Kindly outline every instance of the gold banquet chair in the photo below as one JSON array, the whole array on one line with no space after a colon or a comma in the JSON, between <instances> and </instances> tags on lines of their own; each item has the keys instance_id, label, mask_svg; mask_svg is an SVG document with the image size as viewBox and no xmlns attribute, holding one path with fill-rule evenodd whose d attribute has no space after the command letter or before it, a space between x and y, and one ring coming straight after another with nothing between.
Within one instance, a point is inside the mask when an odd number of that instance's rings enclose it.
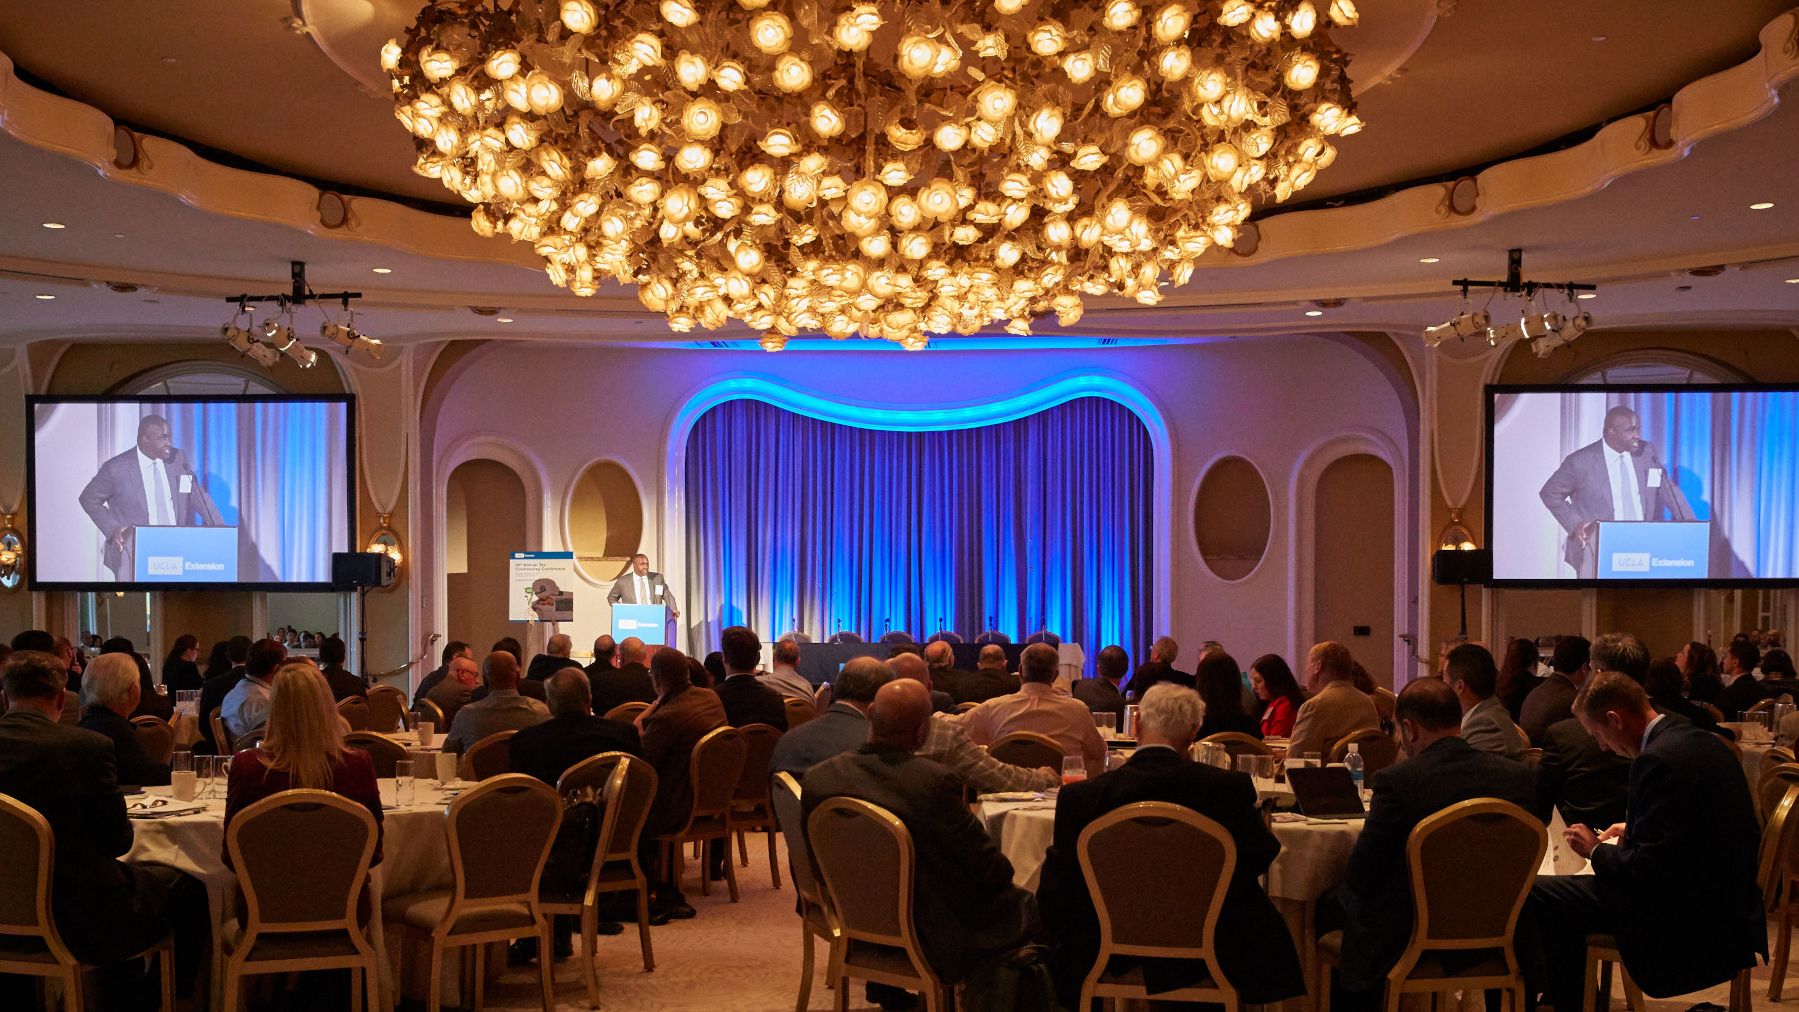
<instances>
[{"instance_id":1,"label":"gold banquet chair","mask_svg":"<svg viewBox=\"0 0 1799 1012\"><path fill-rule=\"evenodd\" d=\"M414 704L412 710L412 722L413 726L422 721L428 721L432 723L436 734L444 734L448 732L449 727L442 710L434 701L424 698Z\"/></svg>"},{"instance_id":2,"label":"gold banquet chair","mask_svg":"<svg viewBox=\"0 0 1799 1012\"><path fill-rule=\"evenodd\" d=\"M784 697L783 703L789 731L819 716L820 708L815 705L813 701L794 697Z\"/></svg>"},{"instance_id":3,"label":"gold banquet chair","mask_svg":"<svg viewBox=\"0 0 1799 1012\"><path fill-rule=\"evenodd\" d=\"M1063 756L1062 748L1054 739L1039 733L1024 731L1016 731L1002 736L989 746L988 751L993 758L1007 764L1030 769L1047 767L1060 773ZM1095 776L1101 771L1091 771Z\"/></svg>"},{"instance_id":4,"label":"gold banquet chair","mask_svg":"<svg viewBox=\"0 0 1799 1012\"><path fill-rule=\"evenodd\" d=\"M339 702L336 707L338 713L347 723L351 731L366 731L370 729L370 708L368 702L361 697L351 696Z\"/></svg>"},{"instance_id":5,"label":"gold banquet chair","mask_svg":"<svg viewBox=\"0 0 1799 1012\"><path fill-rule=\"evenodd\" d=\"M1778 774L1773 780L1785 785L1785 792L1770 809L1764 832L1760 871L1766 912L1775 924L1768 995L1770 1001L1781 1001L1790 956L1792 931L1799 918L1799 823L1799 783ZM1799 771L1793 764L1783 764L1788 776ZM1742 981L1743 997L1747 1002L1747 981Z\"/></svg>"},{"instance_id":6,"label":"gold banquet chair","mask_svg":"<svg viewBox=\"0 0 1799 1012\"><path fill-rule=\"evenodd\" d=\"M690 778L693 802L681 829L656 837L663 846L670 881L679 884L681 877L681 844L691 842L702 844L716 839L728 844L729 836L728 818L732 799L741 776L747 749L742 732L727 725L710 731L695 744L690 765ZM732 903L739 902L739 891L735 875L735 865L726 854L723 867ZM699 877L702 895L710 895L708 871L702 858Z\"/></svg>"},{"instance_id":7,"label":"gold banquet chair","mask_svg":"<svg viewBox=\"0 0 1799 1012\"><path fill-rule=\"evenodd\" d=\"M568 895L552 892L549 885L540 883L540 904L544 914L573 916L579 918L582 946L579 956L584 984L593 1008L601 1008L596 970L597 952L598 897L603 870L620 815L620 801L625 791L630 765L643 762L618 751L590 757L566 771L555 786L565 805L576 792L591 790L602 814L593 857L585 881L578 894Z\"/></svg>"},{"instance_id":8,"label":"gold banquet chair","mask_svg":"<svg viewBox=\"0 0 1799 1012\"><path fill-rule=\"evenodd\" d=\"M650 704L646 702L634 701L621 704L610 709L603 715L604 719L630 723L634 722L638 715L649 708Z\"/></svg>"},{"instance_id":9,"label":"gold banquet chair","mask_svg":"<svg viewBox=\"0 0 1799 1012\"><path fill-rule=\"evenodd\" d=\"M374 685L369 688L367 699L368 729L382 733L413 729L414 724L407 706L405 694L395 687L388 685ZM439 727L438 732L449 730Z\"/></svg>"},{"instance_id":10,"label":"gold banquet chair","mask_svg":"<svg viewBox=\"0 0 1799 1012\"><path fill-rule=\"evenodd\" d=\"M1140 967L1116 974L1108 971L1115 956L1195 961L1205 964L1205 977L1194 986L1154 995L1156 1000L1215 1003L1232 1012L1242 1008L1240 997L1219 968L1215 946L1218 921L1237 859L1235 842L1219 824L1181 806L1160 802L1140 802L1115 809L1084 828L1077 842L1077 857L1100 924L1100 944L1096 959L1084 978L1077 1008L1088 1009L1095 998L1149 999ZM1181 854L1181 861L1158 864L1152 876L1145 872L1143 854Z\"/></svg>"},{"instance_id":11,"label":"gold banquet chair","mask_svg":"<svg viewBox=\"0 0 1799 1012\"><path fill-rule=\"evenodd\" d=\"M799 784L791 774L781 771L772 778L771 803L787 846L791 879L794 883L802 925L803 947L802 976L796 1011L805 1012L809 1005L814 969L814 938L823 938L828 946L826 979L830 982L836 981L839 940L839 931L815 872L813 860L806 837Z\"/></svg>"},{"instance_id":12,"label":"gold banquet chair","mask_svg":"<svg viewBox=\"0 0 1799 1012\"><path fill-rule=\"evenodd\" d=\"M1525 988L1513 941L1517 920L1547 848L1546 829L1538 820L1514 804L1497 799L1477 798L1452 805L1423 820L1409 835L1406 848L1414 916L1410 942L1388 975L1384 990L1386 1012L1398 1012L1403 994L1502 989L1510 999L1510 1012L1527 1012ZM1317 995L1317 1012L1329 1012L1330 970L1341 962L1343 931L1333 931L1319 940L1320 972ZM1483 854L1483 874L1473 876L1464 874L1468 853ZM1447 969L1446 955L1462 953L1471 964L1458 972Z\"/></svg>"},{"instance_id":13,"label":"gold banquet chair","mask_svg":"<svg viewBox=\"0 0 1799 1012\"><path fill-rule=\"evenodd\" d=\"M1201 739L1200 743L1222 747L1228 755L1234 770L1237 757L1241 755L1262 756L1273 756L1273 750L1257 737L1241 732L1219 732Z\"/></svg>"},{"instance_id":14,"label":"gold banquet chair","mask_svg":"<svg viewBox=\"0 0 1799 1012\"><path fill-rule=\"evenodd\" d=\"M381 734L371 731L353 731L344 736L344 744L348 747L362 750L369 753L377 779L390 779L396 777L396 763L408 759L407 749ZM422 771L422 775L429 777L431 771ZM415 776L421 772L415 770Z\"/></svg>"},{"instance_id":15,"label":"gold banquet chair","mask_svg":"<svg viewBox=\"0 0 1799 1012\"><path fill-rule=\"evenodd\" d=\"M1335 743L1330 750L1328 760L1332 763L1344 762L1350 744L1357 744L1359 753L1363 758L1365 776L1369 776L1397 762L1400 757L1398 743L1389 735L1377 729L1367 728L1346 735Z\"/></svg>"},{"instance_id":16,"label":"gold banquet chair","mask_svg":"<svg viewBox=\"0 0 1799 1012\"><path fill-rule=\"evenodd\" d=\"M459 774L464 780L480 781L511 772L510 740L518 732L514 730L503 730L489 735L470 745L460 764Z\"/></svg>"},{"instance_id":17,"label":"gold banquet chair","mask_svg":"<svg viewBox=\"0 0 1799 1012\"><path fill-rule=\"evenodd\" d=\"M768 724L751 724L740 727L746 746L745 758L726 822L735 836L741 864L748 867L746 835L752 832L764 832L766 837L771 878L774 888L779 889L781 884L776 843L777 824L771 804L769 770L772 754L782 734L780 730Z\"/></svg>"},{"instance_id":18,"label":"gold banquet chair","mask_svg":"<svg viewBox=\"0 0 1799 1012\"><path fill-rule=\"evenodd\" d=\"M144 714L131 719L134 730L148 757L155 763L169 764L174 745L174 731L170 722L150 714Z\"/></svg>"},{"instance_id":19,"label":"gold banquet chair","mask_svg":"<svg viewBox=\"0 0 1799 1012\"><path fill-rule=\"evenodd\" d=\"M222 983L222 1012L237 1012L245 976L341 968L350 969L351 1009L361 1010L365 987L371 1012L381 1006L377 955L357 917L359 898L367 881L378 834L374 819L364 806L328 791L289 789L246 807L230 824L225 841L237 873L246 909L242 929L224 938L227 955Z\"/></svg>"},{"instance_id":20,"label":"gold banquet chair","mask_svg":"<svg viewBox=\"0 0 1799 1012\"><path fill-rule=\"evenodd\" d=\"M807 838L840 934L835 972L838 1009L845 1007L849 979L856 978L894 985L923 995L925 1012L950 1012L953 990L936 976L922 954L913 917L916 857L910 833L893 813L858 799L839 797L823 801L807 820Z\"/></svg>"},{"instance_id":21,"label":"gold banquet chair","mask_svg":"<svg viewBox=\"0 0 1799 1012\"><path fill-rule=\"evenodd\" d=\"M51 912L51 892L56 840L49 824L35 809L0 793L0 859L0 973L62 980L66 1012L83 1011L82 974L93 967L81 963L69 952L57 930ZM162 1012L175 1012L173 938L167 936L138 957L155 956L159 962Z\"/></svg>"}]
</instances>

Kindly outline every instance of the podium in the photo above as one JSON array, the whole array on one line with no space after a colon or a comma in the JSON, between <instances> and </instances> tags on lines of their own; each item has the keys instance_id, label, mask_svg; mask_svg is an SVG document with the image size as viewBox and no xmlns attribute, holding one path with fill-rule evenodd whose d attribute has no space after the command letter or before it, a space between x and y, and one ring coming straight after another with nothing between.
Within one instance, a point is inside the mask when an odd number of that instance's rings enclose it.
<instances>
[{"instance_id":1,"label":"podium","mask_svg":"<svg viewBox=\"0 0 1799 1012\"><path fill-rule=\"evenodd\" d=\"M616 642L628 637L636 637L647 645L660 646L668 645L669 614L666 605L628 604L620 602L612 605L611 634Z\"/></svg>"},{"instance_id":2,"label":"podium","mask_svg":"<svg viewBox=\"0 0 1799 1012\"><path fill-rule=\"evenodd\" d=\"M1682 522L1643 521L1600 521L1596 541L1596 577L1605 580L1676 580L1709 578L1710 523L1706 521Z\"/></svg>"},{"instance_id":3,"label":"podium","mask_svg":"<svg viewBox=\"0 0 1799 1012\"><path fill-rule=\"evenodd\" d=\"M237 527L138 526L133 528L133 579L142 583L234 583L239 581Z\"/></svg>"}]
</instances>

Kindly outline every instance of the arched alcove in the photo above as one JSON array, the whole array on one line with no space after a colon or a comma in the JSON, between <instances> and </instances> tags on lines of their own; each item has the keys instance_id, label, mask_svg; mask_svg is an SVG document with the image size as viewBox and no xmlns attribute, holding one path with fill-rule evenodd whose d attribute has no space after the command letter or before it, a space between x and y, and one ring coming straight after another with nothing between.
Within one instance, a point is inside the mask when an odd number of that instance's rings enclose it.
<instances>
[{"instance_id":1,"label":"arched alcove","mask_svg":"<svg viewBox=\"0 0 1799 1012\"><path fill-rule=\"evenodd\" d=\"M1394 685L1393 654L1397 619L1394 590L1394 540L1395 484L1393 468L1385 461L1368 453L1350 453L1331 461L1318 476L1313 505L1314 541L1313 615L1312 634L1317 641L1331 640L1345 643L1378 685Z\"/></svg>"},{"instance_id":2,"label":"arched alcove","mask_svg":"<svg viewBox=\"0 0 1799 1012\"><path fill-rule=\"evenodd\" d=\"M615 460L595 460L585 467L570 488L564 511L567 545L574 552L578 571L596 585L609 581L621 571L626 560L639 549L643 536L644 512L639 488L631 474Z\"/></svg>"},{"instance_id":3,"label":"arched alcove","mask_svg":"<svg viewBox=\"0 0 1799 1012\"><path fill-rule=\"evenodd\" d=\"M527 548L526 498L524 482L514 469L493 459L475 458L460 464L450 472L445 490L445 583L448 627L471 643L486 644L515 633L508 621L508 553Z\"/></svg>"},{"instance_id":4,"label":"arched alcove","mask_svg":"<svg viewBox=\"0 0 1799 1012\"><path fill-rule=\"evenodd\" d=\"M1234 581L1244 579L1256 570L1266 553L1270 541L1272 518L1269 490L1259 471L1247 460L1238 456L1226 456L1212 463L1200 481L1193 505L1193 527L1198 550L1208 569L1221 580Z\"/></svg>"}]
</instances>

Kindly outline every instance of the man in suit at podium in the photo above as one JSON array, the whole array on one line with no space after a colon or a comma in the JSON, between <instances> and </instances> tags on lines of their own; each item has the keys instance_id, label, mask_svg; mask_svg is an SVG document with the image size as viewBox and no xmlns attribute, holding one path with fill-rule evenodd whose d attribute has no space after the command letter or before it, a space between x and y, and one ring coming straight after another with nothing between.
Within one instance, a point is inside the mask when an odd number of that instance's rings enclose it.
<instances>
[{"instance_id":1,"label":"man in suit at podium","mask_svg":"<svg viewBox=\"0 0 1799 1012\"><path fill-rule=\"evenodd\" d=\"M1694 514L1672 477L1660 461L1653 444L1641 439L1639 418L1633 409L1619 404L1607 410L1601 438L1568 454L1539 492L1541 500L1568 534L1564 552L1565 560L1583 580L1597 577L1597 524L1601 521L1659 521L1665 518L1677 521L1694 521Z\"/></svg>"},{"instance_id":2,"label":"man in suit at podium","mask_svg":"<svg viewBox=\"0 0 1799 1012\"><path fill-rule=\"evenodd\" d=\"M675 595L660 573L650 571L648 556L640 553L632 557L630 570L619 577L607 595L608 604L656 604L667 605L670 619L679 619L679 613L675 601Z\"/></svg>"},{"instance_id":3,"label":"man in suit at podium","mask_svg":"<svg viewBox=\"0 0 1799 1012\"><path fill-rule=\"evenodd\" d=\"M140 419L135 447L106 461L78 496L78 502L105 538L103 561L121 583L134 581L134 528L141 526L223 526L223 522L182 449L172 447L169 422L154 413Z\"/></svg>"}]
</instances>

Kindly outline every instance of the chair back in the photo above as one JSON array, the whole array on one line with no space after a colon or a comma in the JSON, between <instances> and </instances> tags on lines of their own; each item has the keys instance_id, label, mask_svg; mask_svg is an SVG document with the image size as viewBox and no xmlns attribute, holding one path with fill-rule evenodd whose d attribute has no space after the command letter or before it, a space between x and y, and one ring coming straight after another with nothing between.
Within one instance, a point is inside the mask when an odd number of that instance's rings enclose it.
<instances>
[{"instance_id":1,"label":"chair back","mask_svg":"<svg viewBox=\"0 0 1799 1012\"><path fill-rule=\"evenodd\" d=\"M1026 645L1044 644L1052 646L1059 646L1062 642L1060 636L1047 630L1041 630L1028 636L1024 641Z\"/></svg>"},{"instance_id":2,"label":"chair back","mask_svg":"<svg viewBox=\"0 0 1799 1012\"><path fill-rule=\"evenodd\" d=\"M604 719L628 723L635 721L636 717L649 708L650 703L639 701L634 701L621 704L610 709L603 715Z\"/></svg>"},{"instance_id":3,"label":"chair back","mask_svg":"<svg viewBox=\"0 0 1799 1012\"><path fill-rule=\"evenodd\" d=\"M169 722L157 716L146 714L132 718L135 732L147 755L152 761L165 764L170 761L174 744L174 731Z\"/></svg>"},{"instance_id":4,"label":"chair back","mask_svg":"<svg viewBox=\"0 0 1799 1012\"><path fill-rule=\"evenodd\" d=\"M376 823L366 807L329 791L299 789L280 792L248 806L234 818L226 831L226 842L246 904L246 942L251 946L257 934L346 930L357 933L357 903L369 871L377 837Z\"/></svg>"},{"instance_id":5,"label":"chair back","mask_svg":"<svg viewBox=\"0 0 1799 1012\"><path fill-rule=\"evenodd\" d=\"M1380 723L1380 729L1390 734L1395 732L1394 716L1396 705L1396 694L1390 689L1380 686L1376 686L1371 698L1375 706Z\"/></svg>"},{"instance_id":6,"label":"chair back","mask_svg":"<svg viewBox=\"0 0 1799 1012\"><path fill-rule=\"evenodd\" d=\"M771 725L758 723L738 728L745 743L745 754L732 802L741 807L748 805L766 807L770 799L770 783L768 772L773 752L783 732Z\"/></svg>"},{"instance_id":7,"label":"chair back","mask_svg":"<svg viewBox=\"0 0 1799 1012\"><path fill-rule=\"evenodd\" d=\"M451 904L443 924L454 925L460 911L469 907L526 902L536 911L539 879L563 815L561 801L556 789L524 774L505 773L486 779L453 800L449 807L447 829L454 884Z\"/></svg>"},{"instance_id":8,"label":"chair back","mask_svg":"<svg viewBox=\"0 0 1799 1012\"><path fill-rule=\"evenodd\" d=\"M829 682L823 682L816 688L812 700L815 712L822 715L832 704L834 697L834 686Z\"/></svg>"},{"instance_id":9,"label":"chair back","mask_svg":"<svg viewBox=\"0 0 1799 1012\"><path fill-rule=\"evenodd\" d=\"M1772 765L1797 762L1793 748L1781 746L1775 746L1768 749L1763 758L1762 765L1764 769Z\"/></svg>"},{"instance_id":10,"label":"chair back","mask_svg":"<svg viewBox=\"0 0 1799 1012\"><path fill-rule=\"evenodd\" d=\"M395 687L387 685L374 685L368 689L367 705L369 728L378 731L410 730L413 726L406 704L405 694ZM448 729L439 726L440 731Z\"/></svg>"},{"instance_id":11,"label":"chair back","mask_svg":"<svg viewBox=\"0 0 1799 1012\"><path fill-rule=\"evenodd\" d=\"M233 752L256 748L258 742L267 735L265 727L256 727L239 736L231 746Z\"/></svg>"},{"instance_id":12,"label":"chair back","mask_svg":"<svg viewBox=\"0 0 1799 1012\"><path fill-rule=\"evenodd\" d=\"M816 874L804 824L800 787L791 773L783 771L773 775L771 791L771 805L787 846L792 881L801 900L826 908L825 898Z\"/></svg>"},{"instance_id":13,"label":"chair back","mask_svg":"<svg viewBox=\"0 0 1799 1012\"><path fill-rule=\"evenodd\" d=\"M1427 950L1509 948L1516 922L1548 847L1545 826L1519 806L1498 799L1478 798L1454 804L1422 820L1407 839L1407 855L1415 918L1411 943L1401 964L1408 972L1417 955ZM1468 875L1468 855L1481 854L1481 874Z\"/></svg>"},{"instance_id":14,"label":"chair back","mask_svg":"<svg viewBox=\"0 0 1799 1012\"><path fill-rule=\"evenodd\" d=\"M818 717L819 709L812 701L791 697L784 697L783 703L786 715L789 730Z\"/></svg>"},{"instance_id":15,"label":"chair back","mask_svg":"<svg viewBox=\"0 0 1799 1012\"><path fill-rule=\"evenodd\" d=\"M0 937L22 937L39 939L58 962L68 966L75 961L62 942L51 915L50 895L55 849L54 835L46 819L32 807L0 793L0 852L7 858L0 862Z\"/></svg>"},{"instance_id":16,"label":"chair back","mask_svg":"<svg viewBox=\"0 0 1799 1012\"><path fill-rule=\"evenodd\" d=\"M1769 818L1788 789L1799 784L1799 763L1781 763L1769 765L1765 760L1757 780L1756 797L1758 809L1765 821Z\"/></svg>"},{"instance_id":17,"label":"chair back","mask_svg":"<svg viewBox=\"0 0 1799 1012\"><path fill-rule=\"evenodd\" d=\"M989 746L989 754L995 759L1007 764L1031 769L1046 767L1060 771L1064 753L1062 747L1054 740L1045 735L1033 732L1019 731L1004 735Z\"/></svg>"},{"instance_id":18,"label":"chair back","mask_svg":"<svg viewBox=\"0 0 1799 1012\"><path fill-rule=\"evenodd\" d=\"M1755 713L1768 712L1772 710L1778 700L1770 697L1758 701L1748 708L1746 712Z\"/></svg>"},{"instance_id":19,"label":"chair back","mask_svg":"<svg viewBox=\"0 0 1799 1012\"><path fill-rule=\"evenodd\" d=\"M1217 924L1237 859L1236 845L1229 833L1215 822L1181 806L1163 802L1139 802L1113 810L1084 828L1077 841L1077 857L1099 920L1102 953L1212 960ZM1143 854L1182 854L1181 861L1145 863ZM1213 959L1212 975L1223 983Z\"/></svg>"},{"instance_id":20,"label":"chair back","mask_svg":"<svg viewBox=\"0 0 1799 1012\"><path fill-rule=\"evenodd\" d=\"M1544 751L1541 747L1530 747L1525 750L1520 760L1533 769L1539 766L1543 757Z\"/></svg>"},{"instance_id":21,"label":"chair back","mask_svg":"<svg viewBox=\"0 0 1799 1012\"><path fill-rule=\"evenodd\" d=\"M1241 755L1264 756L1273 756L1273 750L1259 739L1243 732L1219 732L1202 739L1201 743L1223 747L1230 757L1234 769L1237 757Z\"/></svg>"},{"instance_id":22,"label":"chair back","mask_svg":"<svg viewBox=\"0 0 1799 1012\"><path fill-rule=\"evenodd\" d=\"M339 714L348 724L351 731L367 731L370 727L370 715L368 701L362 697L352 696L339 702L336 707Z\"/></svg>"},{"instance_id":23,"label":"chair back","mask_svg":"<svg viewBox=\"0 0 1799 1012\"><path fill-rule=\"evenodd\" d=\"M216 754L228 754L231 747L232 740L222 720L220 708L215 707L207 715L207 725L210 731Z\"/></svg>"},{"instance_id":24,"label":"chair back","mask_svg":"<svg viewBox=\"0 0 1799 1012\"><path fill-rule=\"evenodd\" d=\"M864 642L863 638L857 633L846 631L839 631L828 638L827 643L860 643Z\"/></svg>"},{"instance_id":25,"label":"chair back","mask_svg":"<svg viewBox=\"0 0 1799 1012\"><path fill-rule=\"evenodd\" d=\"M1692 700L1694 704L1705 711L1712 717L1714 722L1724 722L1725 717L1722 711L1715 705L1708 702L1697 700Z\"/></svg>"},{"instance_id":26,"label":"chair back","mask_svg":"<svg viewBox=\"0 0 1799 1012\"><path fill-rule=\"evenodd\" d=\"M883 634L878 641L882 644L895 645L911 644L915 642L913 637L909 632L894 630Z\"/></svg>"},{"instance_id":27,"label":"chair back","mask_svg":"<svg viewBox=\"0 0 1799 1012\"><path fill-rule=\"evenodd\" d=\"M1350 733L1337 741L1330 751L1328 761L1334 763L1343 761L1351 744L1357 745L1359 754L1363 757L1365 775L1370 776L1398 761L1400 754L1398 743L1390 736L1374 727Z\"/></svg>"},{"instance_id":28,"label":"chair back","mask_svg":"<svg viewBox=\"0 0 1799 1012\"><path fill-rule=\"evenodd\" d=\"M503 730L482 738L469 748L463 762L468 772L468 779L482 781L511 772L510 751L510 740L517 730Z\"/></svg>"},{"instance_id":29,"label":"chair back","mask_svg":"<svg viewBox=\"0 0 1799 1012\"><path fill-rule=\"evenodd\" d=\"M728 811L742 774L748 748L743 732L736 728L725 726L707 733L694 745L690 773L693 799L692 820L715 817L722 818Z\"/></svg>"},{"instance_id":30,"label":"chair back","mask_svg":"<svg viewBox=\"0 0 1799 1012\"><path fill-rule=\"evenodd\" d=\"M407 759L407 751L403 746L373 731L352 731L343 738L346 746L369 752L377 778L393 778L396 774L396 763Z\"/></svg>"},{"instance_id":31,"label":"chair back","mask_svg":"<svg viewBox=\"0 0 1799 1012\"><path fill-rule=\"evenodd\" d=\"M444 733L448 731L448 723L441 708L432 700L424 698L413 705L414 723L421 721L428 721L432 723L437 733Z\"/></svg>"},{"instance_id":32,"label":"chair back","mask_svg":"<svg viewBox=\"0 0 1799 1012\"><path fill-rule=\"evenodd\" d=\"M557 782L556 789L566 805L572 801L585 800L577 795L590 791L602 814L595 849L586 879L584 903L592 903L597 895L602 869L608 859L610 846L617 833L617 826L621 816L620 802L626 790L631 766L648 763L621 752L610 752L590 757L567 770Z\"/></svg>"},{"instance_id":33,"label":"chair back","mask_svg":"<svg viewBox=\"0 0 1799 1012\"><path fill-rule=\"evenodd\" d=\"M796 630L785 633L776 640L790 640L795 643L803 645L812 643L813 639L809 634Z\"/></svg>"},{"instance_id":34,"label":"chair back","mask_svg":"<svg viewBox=\"0 0 1799 1012\"><path fill-rule=\"evenodd\" d=\"M1793 814L1794 807L1799 806L1799 785L1789 785L1769 812L1761 841L1758 880L1763 892L1765 911L1778 911L1784 902L1792 898L1785 893L1795 879L1792 871L1799 837L1799 817Z\"/></svg>"},{"instance_id":35,"label":"chair back","mask_svg":"<svg viewBox=\"0 0 1799 1012\"><path fill-rule=\"evenodd\" d=\"M624 774L618 790L607 794L607 818L612 820L608 831L602 835L603 846L599 849L607 861L635 859L639 839L658 788L658 777L651 763L622 752L606 752L588 758L567 769L557 784L558 793L567 793L585 786L598 791L606 788L615 770L622 770ZM616 809L617 818L612 818L612 809Z\"/></svg>"},{"instance_id":36,"label":"chair back","mask_svg":"<svg viewBox=\"0 0 1799 1012\"><path fill-rule=\"evenodd\" d=\"M1008 635L997 630L990 629L978 634L974 642L978 645L996 644L1001 645L1009 645L1011 641Z\"/></svg>"},{"instance_id":37,"label":"chair back","mask_svg":"<svg viewBox=\"0 0 1799 1012\"><path fill-rule=\"evenodd\" d=\"M807 823L807 837L831 909L846 940L905 949L921 976L927 972L919 950L913 921L915 853L909 830L889 811L858 799L838 797L826 800L813 811Z\"/></svg>"},{"instance_id":38,"label":"chair back","mask_svg":"<svg viewBox=\"0 0 1799 1012\"><path fill-rule=\"evenodd\" d=\"M941 641L953 644L960 644L964 642L964 638L954 631L946 630L941 630L929 637L928 642L937 642Z\"/></svg>"}]
</instances>

